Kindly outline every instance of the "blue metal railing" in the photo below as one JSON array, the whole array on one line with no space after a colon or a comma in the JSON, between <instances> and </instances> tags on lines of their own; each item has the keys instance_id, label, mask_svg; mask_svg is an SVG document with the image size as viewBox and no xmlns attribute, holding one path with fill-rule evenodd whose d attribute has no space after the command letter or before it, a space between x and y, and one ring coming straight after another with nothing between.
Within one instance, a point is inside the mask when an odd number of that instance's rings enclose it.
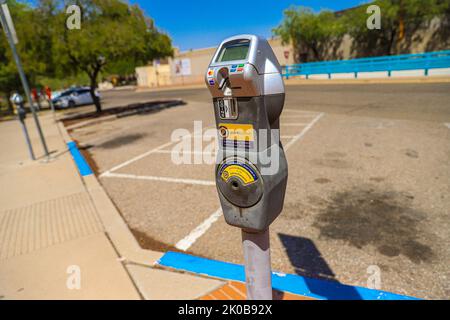
<instances>
[{"instance_id":1,"label":"blue metal railing","mask_svg":"<svg viewBox=\"0 0 450 320\"><path fill-rule=\"evenodd\" d=\"M327 74L330 79L332 74L341 73L353 73L356 79L359 72L376 72L385 71L390 77L392 71L411 70L423 70L426 77L429 69L440 68L450 68L450 50L433 52L415 54L407 54L392 56L386 56L354 59L305 63L289 65L283 67L283 76L287 78L295 76L307 76L315 74Z\"/></svg>"}]
</instances>

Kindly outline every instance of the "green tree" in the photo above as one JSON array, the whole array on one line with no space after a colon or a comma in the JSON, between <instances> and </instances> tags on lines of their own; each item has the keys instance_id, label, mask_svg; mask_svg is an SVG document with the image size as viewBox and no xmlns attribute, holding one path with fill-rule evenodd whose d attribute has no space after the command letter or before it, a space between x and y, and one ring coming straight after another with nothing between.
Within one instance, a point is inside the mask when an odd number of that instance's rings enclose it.
<instances>
[{"instance_id":1,"label":"green tree","mask_svg":"<svg viewBox=\"0 0 450 320\"><path fill-rule=\"evenodd\" d=\"M436 17L441 18L442 23L437 35L433 35L433 43L444 43L448 41L450 14L450 0L377 0L370 3L338 13L323 11L315 14L311 9L303 7L291 7L285 11L282 23L273 30L274 34L281 36L283 42L291 42L297 54L297 61L299 51L310 51L313 55L314 60L325 60L334 45L338 44L344 34L350 35L353 40L353 55L357 57L387 55L409 52L413 42L420 41L416 32ZM366 11L369 5L376 5L380 7L381 15L381 29L368 29L367 22L369 15Z\"/></svg>"},{"instance_id":2,"label":"green tree","mask_svg":"<svg viewBox=\"0 0 450 320\"><path fill-rule=\"evenodd\" d=\"M130 5L118 0L84 0L76 2L82 10L81 28L70 30L66 27L67 16L63 10L53 17L53 41L52 45L53 59L57 62L58 74L84 72L89 76L91 93L97 112L101 112L101 103L95 94L99 73L103 72L116 73L133 73L135 66L142 64L157 58L169 56L173 54L170 38L157 30L150 18L146 17L141 9L136 5Z\"/></svg>"},{"instance_id":3,"label":"green tree","mask_svg":"<svg viewBox=\"0 0 450 320\"><path fill-rule=\"evenodd\" d=\"M324 60L324 48L333 40L343 35L343 28L339 21L333 12L325 10L315 14L310 8L304 7L292 7L284 11L284 18L282 22L277 28L273 29L274 34L281 36L283 43L291 42L297 54L302 47L312 52L314 60Z\"/></svg>"},{"instance_id":4,"label":"green tree","mask_svg":"<svg viewBox=\"0 0 450 320\"><path fill-rule=\"evenodd\" d=\"M396 54L396 44L405 39L410 43L414 41L413 36L418 29L435 17L442 16L449 5L449 1L444 0L378 0L368 4L348 11L343 15L342 20L348 33L353 38L354 48L358 56L364 56L387 55ZM367 29L366 22L369 16L366 11L368 6L373 4L379 6L381 13L381 29Z\"/></svg>"},{"instance_id":5,"label":"green tree","mask_svg":"<svg viewBox=\"0 0 450 320\"><path fill-rule=\"evenodd\" d=\"M32 85L36 85L36 76L46 72L47 65L44 58L50 55L40 40L42 33L42 23L38 15L36 15L32 8L26 4L11 0L8 0L7 4L13 20L19 42L16 46L25 71ZM2 30L0 33L0 91L9 105L10 110L13 108L9 102L9 97L13 91L21 91L22 87L16 66L7 40Z\"/></svg>"},{"instance_id":6,"label":"green tree","mask_svg":"<svg viewBox=\"0 0 450 320\"><path fill-rule=\"evenodd\" d=\"M0 64L0 92L4 98L4 101L7 103L10 114L13 110L13 107L9 99L13 91L20 87L20 81L17 74L17 70L13 64L8 62L9 63L5 63L4 56L4 52L1 42L0 44L0 59L3 63Z\"/></svg>"}]
</instances>

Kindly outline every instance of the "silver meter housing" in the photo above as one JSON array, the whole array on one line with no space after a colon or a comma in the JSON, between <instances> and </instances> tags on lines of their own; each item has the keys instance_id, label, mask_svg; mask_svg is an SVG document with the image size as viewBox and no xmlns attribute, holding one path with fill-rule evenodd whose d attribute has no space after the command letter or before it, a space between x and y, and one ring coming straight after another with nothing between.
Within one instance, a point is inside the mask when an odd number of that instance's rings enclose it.
<instances>
[{"instance_id":1,"label":"silver meter housing","mask_svg":"<svg viewBox=\"0 0 450 320\"><path fill-rule=\"evenodd\" d=\"M253 232L265 231L282 210L287 181L287 161L280 141L279 118L283 108L285 96L285 89L281 73L281 68L267 40L258 36L245 34L227 38L218 47L206 71L205 81L213 99L215 118L218 131L219 149L216 170L216 184L225 219L228 224Z\"/></svg>"},{"instance_id":2,"label":"silver meter housing","mask_svg":"<svg viewBox=\"0 0 450 320\"><path fill-rule=\"evenodd\" d=\"M281 75L281 68L272 49L266 39L253 35L237 35L224 40L216 51L208 68L206 76L206 82L213 97L223 97L231 95L235 97L245 97L278 94L284 94L285 90L283 81ZM228 81L229 87L225 87Z\"/></svg>"}]
</instances>

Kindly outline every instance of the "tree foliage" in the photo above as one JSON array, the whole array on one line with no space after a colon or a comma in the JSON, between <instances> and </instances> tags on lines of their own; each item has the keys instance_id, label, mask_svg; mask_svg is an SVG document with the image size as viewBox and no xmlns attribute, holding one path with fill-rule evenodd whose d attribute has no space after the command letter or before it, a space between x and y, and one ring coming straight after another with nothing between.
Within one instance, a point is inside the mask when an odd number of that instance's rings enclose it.
<instances>
[{"instance_id":1,"label":"tree foliage","mask_svg":"<svg viewBox=\"0 0 450 320\"><path fill-rule=\"evenodd\" d=\"M145 64L154 59L173 55L171 39L165 34L158 31L153 22L137 5L131 5L119 0L82 0L72 1L40 0L34 7L11 0L8 3L15 23L19 39L18 50L26 72L32 83L37 76L56 77L63 78L81 73L85 73L90 79L91 92L97 111L101 110L100 102L94 94L100 73L107 74L128 74L133 73L136 66ZM5 91L9 88L18 88L17 75L5 37L0 36L0 91ZM66 8L72 4L77 4L81 9L81 20L80 29L68 29L65 23L70 15L66 13Z\"/></svg>"},{"instance_id":2,"label":"tree foliage","mask_svg":"<svg viewBox=\"0 0 450 320\"><path fill-rule=\"evenodd\" d=\"M323 46L333 39L342 35L344 31L339 21L336 17L333 12L325 10L317 14L313 12L310 8L304 7L292 7L292 8L285 10L283 23L272 31L276 34L280 36L285 43L292 41L293 47L297 49L303 46L312 51L316 61L324 59L321 53Z\"/></svg>"},{"instance_id":3,"label":"tree foliage","mask_svg":"<svg viewBox=\"0 0 450 320\"><path fill-rule=\"evenodd\" d=\"M324 54L332 44L342 38L344 34L348 34L353 40L353 48L357 56L380 55L389 55L395 53L395 44L404 39L406 47L415 41L414 36L419 27L429 22L435 17L448 18L450 1L446 0L377 0L367 4L336 14L326 10L315 13L308 8L302 7L292 7L284 11L284 18L280 25L272 31L277 35L281 35L284 42L291 42L297 52L308 50L312 52L314 60L324 60ZM381 29L369 29L366 22L369 16L366 10L369 5L379 5L381 12Z\"/></svg>"},{"instance_id":4,"label":"tree foliage","mask_svg":"<svg viewBox=\"0 0 450 320\"><path fill-rule=\"evenodd\" d=\"M81 28L70 30L65 27L66 16L64 11L52 19L58 24L54 35L53 50L55 59L59 62L59 71L75 73L81 71L86 73L90 79L91 93L98 112L101 110L100 102L94 93L97 83L98 76L101 71L124 74L134 72L135 66L146 63L155 58L172 55L172 48L170 38L166 35L161 33L155 28L152 20L144 15L143 11L136 5L132 6L118 0L85 0L77 2L82 11Z\"/></svg>"},{"instance_id":5,"label":"tree foliage","mask_svg":"<svg viewBox=\"0 0 450 320\"><path fill-rule=\"evenodd\" d=\"M8 6L14 21L17 36L20 40L17 46L17 50L21 58L24 70L30 76L30 80L34 81L36 75L45 73L46 67L45 57L47 54L42 49L43 47L41 41L35 41L35 37L40 40L41 30L41 22L33 10L25 4L14 1L7 1ZM5 100L9 102L9 97L12 91L21 89L21 84L17 69L7 40L2 30L0 33L0 92L4 95Z\"/></svg>"},{"instance_id":6,"label":"tree foliage","mask_svg":"<svg viewBox=\"0 0 450 320\"><path fill-rule=\"evenodd\" d=\"M415 33L422 25L430 22L434 17L438 17L444 15L446 9L449 5L449 1L435 0L378 0L371 3L380 7L381 13L381 29L377 30L371 30L367 28L366 23L368 15L366 11L367 6L363 6L347 11L342 18L345 28L354 40L354 44L357 50L364 54L377 55L390 55L395 53L395 44L404 39L410 43Z\"/></svg>"}]
</instances>

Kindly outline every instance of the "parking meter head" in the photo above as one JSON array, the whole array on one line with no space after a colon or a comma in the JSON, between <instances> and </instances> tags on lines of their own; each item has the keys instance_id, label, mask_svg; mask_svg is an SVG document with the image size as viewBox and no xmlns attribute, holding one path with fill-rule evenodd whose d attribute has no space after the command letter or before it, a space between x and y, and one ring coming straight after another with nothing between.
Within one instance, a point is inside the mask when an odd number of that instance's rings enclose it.
<instances>
[{"instance_id":1,"label":"parking meter head","mask_svg":"<svg viewBox=\"0 0 450 320\"><path fill-rule=\"evenodd\" d=\"M266 229L280 213L282 209L287 180L287 163L280 140L279 129L279 118L283 108L285 93L280 66L267 40L254 35L239 35L224 40L217 49L206 72L205 80L213 99L214 110L219 142L219 149L216 170L216 184L225 219L229 224L250 231L261 231Z\"/></svg>"},{"instance_id":2,"label":"parking meter head","mask_svg":"<svg viewBox=\"0 0 450 320\"><path fill-rule=\"evenodd\" d=\"M243 97L276 94L284 93L284 85L281 76L281 67L272 49L266 39L253 35L238 35L224 40L219 46L211 60L205 79L207 85L213 97L220 97L232 95L236 97ZM229 87L223 87L223 71L225 68L229 73Z\"/></svg>"},{"instance_id":3,"label":"parking meter head","mask_svg":"<svg viewBox=\"0 0 450 320\"><path fill-rule=\"evenodd\" d=\"M10 99L13 104L17 105L21 105L24 101L23 97L19 94L18 93L14 93L11 97Z\"/></svg>"}]
</instances>

